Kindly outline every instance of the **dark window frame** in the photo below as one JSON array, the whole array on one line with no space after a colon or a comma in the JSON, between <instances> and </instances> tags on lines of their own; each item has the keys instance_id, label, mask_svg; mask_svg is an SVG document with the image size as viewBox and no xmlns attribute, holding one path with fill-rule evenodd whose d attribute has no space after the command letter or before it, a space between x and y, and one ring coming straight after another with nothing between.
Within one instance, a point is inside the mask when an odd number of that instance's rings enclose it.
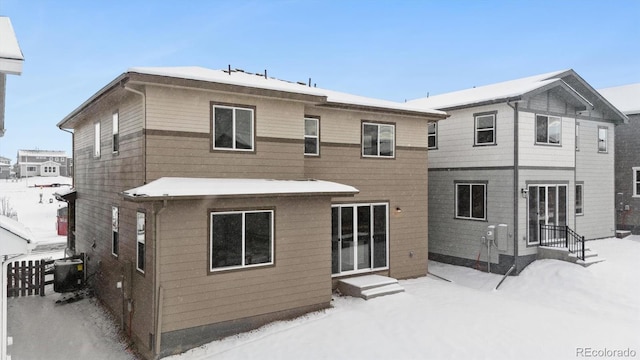
<instances>
[{"instance_id":1,"label":"dark window frame","mask_svg":"<svg viewBox=\"0 0 640 360\"><path fill-rule=\"evenodd\" d=\"M119 257L119 207L114 205L112 207L112 217L111 221L112 233L111 252L114 257Z\"/></svg>"},{"instance_id":2,"label":"dark window frame","mask_svg":"<svg viewBox=\"0 0 640 360\"><path fill-rule=\"evenodd\" d=\"M429 150L433 150L438 149L438 122L430 122L429 124L428 122L427 133L427 147ZM430 145L431 143L430 139L433 139L433 145L434 146ZM432 127L433 128L433 132L431 132Z\"/></svg>"},{"instance_id":3,"label":"dark window frame","mask_svg":"<svg viewBox=\"0 0 640 360\"><path fill-rule=\"evenodd\" d=\"M487 222L488 216L487 212L488 210L488 181L454 181L454 218L460 220L483 221ZM483 217L478 217L474 216L474 203L473 191L476 186L483 186ZM458 188L463 186L469 188L469 215L465 216L459 212L460 206L459 201L460 201Z\"/></svg>"},{"instance_id":4,"label":"dark window frame","mask_svg":"<svg viewBox=\"0 0 640 360\"><path fill-rule=\"evenodd\" d=\"M609 145L608 147L609 141L609 127L605 126L598 126L597 131L597 147L598 153L603 154L607 154L609 151ZM605 130L604 131L605 138L603 140L601 137L601 130ZM604 149L601 149L601 143L604 143Z\"/></svg>"},{"instance_id":5,"label":"dark window frame","mask_svg":"<svg viewBox=\"0 0 640 360\"><path fill-rule=\"evenodd\" d=\"M584 182L576 182L575 187L575 214L576 216L580 216L584 215Z\"/></svg>"}]
</instances>

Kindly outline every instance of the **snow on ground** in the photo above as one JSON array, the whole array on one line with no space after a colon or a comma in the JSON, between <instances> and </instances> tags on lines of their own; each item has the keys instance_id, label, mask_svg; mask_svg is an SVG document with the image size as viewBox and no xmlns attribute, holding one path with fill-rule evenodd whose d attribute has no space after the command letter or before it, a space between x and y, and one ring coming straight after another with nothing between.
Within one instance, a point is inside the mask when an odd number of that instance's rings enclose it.
<instances>
[{"instance_id":1,"label":"snow on ground","mask_svg":"<svg viewBox=\"0 0 640 360\"><path fill-rule=\"evenodd\" d=\"M493 290L502 276L430 261L429 271L453 282L447 282L431 276L401 281L407 292L368 300L335 296L331 308L289 321L276 322L254 331L213 342L180 355L172 356L169 360L241 359L572 359L581 358L579 349L635 351L635 358L640 358L640 265L640 236L631 236L625 239L608 239L588 242L606 261L586 268L555 260L541 260L529 265L519 276L507 278L499 290ZM14 359L134 359L117 336L117 327L92 298L64 305L54 304L60 296L48 288L46 297L33 296L9 300L9 333L15 340L8 350ZM37 189L0 181L0 197L9 194L21 220L43 241L58 239L54 229L56 203L49 204L47 198L55 188ZM39 253L31 257L60 257L61 253ZM44 192L45 204L39 204L39 190Z\"/></svg>"}]
</instances>

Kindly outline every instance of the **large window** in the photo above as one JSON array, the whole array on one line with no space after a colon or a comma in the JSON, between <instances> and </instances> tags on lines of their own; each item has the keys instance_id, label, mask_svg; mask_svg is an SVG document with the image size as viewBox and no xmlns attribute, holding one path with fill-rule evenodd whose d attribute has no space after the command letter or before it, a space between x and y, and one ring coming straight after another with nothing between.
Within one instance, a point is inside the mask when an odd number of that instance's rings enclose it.
<instances>
[{"instance_id":1,"label":"large window","mask_svg":"<svg viewBox=\"0 0 640 360\"><path fill-rule=\"evenodd\" d=\"M536 115L536 144L561 145L561 127L562 123L560 117L541 115Z\"/></svg>"},{"instance_id":2,"label":"large window","mask_svg":"<svg viewBox=\"0 0 640 360\"><path fill-rule=\"evenodd\" d=\"M360 271L367 271L386 268L388 263L388 203L374 203L372 204L360 204L336 205L332 207L332 275L342 275Z\"/></svg>"},{"instance_id":3,"label":"large window","mask_svg":"<svg viewBox=\"0 0 640 360\"><path fill-rule=\"evenodd\" d=\"M113 113L112 120L112 152L117 153L119 150L119 113L120 112L116 111Z\"/></svg>"},{"instance_id":4,"label":"large window","mask_svg":"<svg viewBox=\"0 0 640 360\"><path fill-rule=\"evenodd\" d=\"M119 208L115 206L112 206L112 254L117 257L119 253Z\"/></svg>"},{"instance_id":5,"label":"large window","mask_svg":"<svg viewBox=\"0 0 640 360\"><path fill-rule=\"evenodd\" d=\"M455 192L456 201L456 210L455 217L461 219L482 220L486 220L486 183L476 182L471 183L455 183L456 193Z\"/></svg>"},{"instance_id":6,"label":"large window","mask_svg":"<svg viewBox=\"0 0 640 360\"><path fill-rule=\"evenodd\" d=\"M247 151L254 151L254 109L231 106L213 105L213 118L212 133L213 139L213 149Z\"/></svg>"},{"instance_id":7,"label":"large window","mask_svg":"<svg viewBox=\"0 0 640 360\"><path fill-rule=\"evenodd\" d=\"M214 271L261 266L273 264L274 236L274 210L260 210L252 211L210 212L210 271Z\"/></svg>"},{"instance_id":8,"label":"large window","mask_svg":"<svg viewBox=\"0 0 640 360\"><path fill-rule=\"evenodd\" d=\"M496 144L496 112L490 113L482 113L474 115L475 123L475 145L492 145Z\"/></svg>"},{"instance_id":9,"label":"large window","mask_svg":"<svg viewBox=\"0 0 640 360\"><path fill-rule=\"evenodd\" d=\"M146 217L145 213L141 212L137 212L136 238L136 259L137 257L136 265L136 269L144 273L145 269L146 235Z\"/></svg>"},{"instance_id":10,"label":"large window","mask_svg":"<svg viewBox=\"0 0 640 360\"><path fill-rule=\"evenodd\" d=\"M575 202L575 211L576 215L582 215L584 214L583 197L583 192L584 186L582 183L578 183L577 185L576 183Z\"/></svg>"},{"instance_id":11,"label":"large window","mask_svg":"<svg viewBox=\"0 0 640 360\"><path fill-rule=\"evenodd\" d=\"M608 128L606 127L598 127L598 152L603 153L607 153L608 151Z\"/></svg>"},{"instance_id":12,"label":"large window","mask_svg":"<svg viewBox=\"0 0 640 360\"><path fill-rule=\"evenodd\" d=\"M633 197L640 197L640 167L634 167L632 168L633 172Z\"/></svg>"},{"instance_id":13,"label":"large window","mask_svg":"<svg viewBox=\"0 0 640 360\"><path fill-rule=\"evenodd\" d=\"M362 122L362 153L363 157L394 157L395 149L395 125Z\"/></svg>"},{"instance_id":14,"label":"large window","mask_svg":"<svg viewBox=\"0 0 640 360\"><path fill-rule=\"evenodd\" d=\"M101 137L101 129L100 122L95 122L94 125L94 156L95 158L99 158L101 154L101 140L100 135Z\"/></svg>"},{"instance_id":15,"label":"large window","mask_svg":"<svg viewBox=\"0 0 640 360\"><path fill-rule=\"evenodd\" d=\"M304 155L317 156L319 155L319 118L304 117Z\"/></svg>"},{"instance_id":16,"label":"large window","mask_svg":"<svg viewBox=\"0 0 640 360\"><path fill-rule=\"evenodd\" d=\"M428 149L437 149L437 122L433 122L428 124Z\"/></svg>"}]
</instances>

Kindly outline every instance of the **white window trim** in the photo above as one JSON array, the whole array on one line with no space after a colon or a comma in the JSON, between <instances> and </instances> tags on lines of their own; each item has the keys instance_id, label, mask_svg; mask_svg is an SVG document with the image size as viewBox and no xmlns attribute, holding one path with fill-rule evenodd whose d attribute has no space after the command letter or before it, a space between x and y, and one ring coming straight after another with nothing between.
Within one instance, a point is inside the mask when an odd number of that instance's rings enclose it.
<instances>
[{"instance_id":1,"label":"white window trim","mask_svg":"<svg viewBox=\"0 0 640 360\"><path fill-rule=\"evenodd\" d=\"M357 206L370 206L373 210L373 207L378 206L386 206L386 212L385 224L386 234L386 266L377 268L372 267L364 269L350 270L333 274L332 273L332 277L339 277L356 274L363 273L371 273L371 272L387 270L389 269L390 253L389 255L390 243L389 212L389 203L385 202L378 203L358 203L340 204L332 205L332 208L350 207L354 208L354 215L355 217ZM370 216L373 217L373 212L372 210ZM370 239L371 243L373 243L373 238ZM373 224L373 219L371 219L371 224ZM354 258L357 258L357 255L354 255ZM370 235L373 236L373 231ZM339 232L341 231L339 226Z\"/></svg>"},{"instance_id":2,"label":"white window trim","mask_svg":"<svg viewBox=\"0 0 640 360\"><path fill-rule=\"evenodd\" d=\"M391 124L371 122L362 122L361 129L361 154L363 158L389 158L387 159L395 158L396 153L395 124ZM378 155L366 155L365 152L364 129L365 125L376 126L378 135L377 138L377 143ZM381 128L385 126L391 127L393 130L393 136L391 142L391 149L392 155L380 155L380 146L381 136L380 138Z\"/></svg>"},{"instance_id":3,"label":"white window trim","mask_svg":"<svg viewBox=\"0 0 640 360\"><path fill-rule=\"evenodd\" d=\"M640 172L640 167L634 167L632 168L633 172L632 177L633 175L633 181L632 186L633 184L632 193L632 197L636 198L640 198L640 193L637 192L637 186L639 182L640 184L640 179L638 176L638 172Z\"/></svg>"},{"instance_id":4,"label":"white window trim","mask_svg":"<svg viewBox=\"0 0 640 360\"><path fill-rule=\"evenodd\" d=\"M468 220L479 221L487 221L487 201L488 203L487 194L487 183L479 182L455 182L455 192L454 196L455 200L454 207L455 205L454 213L456 219ZM470 186L470 216L466 217L458 215L458 186ZM484 192L484 212L483 210L484 218L479 218L473 217L473 186L483 186Z\"/></svg>"},{"instance_id":5,"label":"white window trim","mask_svg":"<svg viewBox=\"0 0 640 360\"><path fill-rule=\"evenodd\" d=\"M269 266L273 266L275 257L274 248L275 240L274 236L275 222L275 210L256 210L234 211L210 211L209 216L209 257L208 261L209 265L209 270L211 273L225 271L241 269L246 269ZM242 263L241 265L214 268L212 263L213 251L213 217L216 215L227 215L229 214L242 214L242 255L241 259ZM270 250L271 258L269 262L248 265L244 264L245 260L245 221L247 213L270 213Z\"/></svg>"},{"instance_id":6,"label":"white window trim","mask_svg":"<svg viewBox=\"0 0 640 360\"><path fill-rule=\"evenodd\" d=\"M211 122L212 146L213 150L232 151L247 152L251 152L255 151L255 109L250 107L222 105L212 104L212 110L213 112ZM216 147L215 142L216 138L215 129L215 112L217 108L224 109L232 109L232 147ZM236 109L251 111L251 134L250 138L251 142L251 147L248 149L240 149L236 148Z\"/></svg>"},{"instance_id":7,"label":"white window trim","mask_svg":"<svg viewBox=\"0 0 640 360\"><path fill-rule=\"evenodd\" d=\"M139 245L140 243L144 245L145 249L143 256L144 266L146 269L146 213L139 211L136 214L136 270L144 274L145 269L139 267L139 258L140 260ZM143 220L144 229L140 235L139 231L138 226L141 216Z\"/></svg>"},{"instance_id":8,"label":"white window trim","mask_svg":"<svg viewBox=\"0 0 640 360\"><path fill-rule=\"evenodd\" d=\"M436 149L438 149L438 123L436 122L432 122L428 124L427 131L427 148L431 150ZM434 146L429 146L429 140L432 136L434 139ZM429 132L429 128L433 125L434 132L432 133Z\"/></svg>"},{"instance_id":9,"label":"white window trim","mask_svg":"<svg viewBox=\"0 0 640 360\"><path fill-rule=\"evenodd\" d=\"M580 216L584 215L584 184L582 183L576 183L576 192L575 197L576 201L575 214L576 216ZM579 187L581 188L580 192L581 196L581 202L582 202L581 206L581 210L582 211L578 212L577 201L577 195L578 193L577 188Z\"/></svg>"},{"instance_id":10,"label":"white window trim","mask_svg":"<svg viewBox=\"0 0 640 360\"><path fill-rule=\"evenodd\" d=\"M563 119L562 117L542 114L535 114L534 119L534 136L535 136L534 140L536 145L557 146L562 146L562 135ZM546 142L542 142L538 141L537 124L537 120L538 116L542 116L547 118L547 138ZM550 143L549 124L551 118L559 119L560 123L559 130L560 128L559 139L558 143Z\"/></svg>"},{"instance_id":11,"label":"white window trim","mask_svg":"<svg viewBox=\"0 0 640 360\"><path fill-rule=\"evenodd\" d=\"M119 151L119 111L117 110L113 113L112 118L112 152L114 153L118 153Z\"/></svg>"},{"instance_id":12,"label":"white window trim","mask_svg":"<svg viewBox=\"0 0 640 360\"><path fill-rule=\"evenodd\" d=\"M480 113L474 114L474 146L485 146L496 145L497 143L496 134L497 136L496 125L496 112L490 112L488 113ZM490 128L482 129L478 129L478 122L479 118L486 117L490 116L493 120L493 126ZM489 132L489 131L493 132L493 142L488 142L478 143L478 133L481 132Z\"/></svg>"},{"instance_id":13,"label":"white window trim","mask_svg":"<svg viewBox=\"0 0 640 360\"><path fill-rule=\"evenodd\" d=\"M310 153L306 152L306 146L305 147L304 151L304 155L309 156L319 156L320 154L320 131L319 120L318 118L310 117L306 117L304 118L305 132L304 137L305 141L305 145L306 143L306 139L308 138L312 139L316 139L316 152L314 153ZM307 135L306 132L306 123L309 119L309 121L314 121L315 123L316 131L316 135Z\"/></svg>"},{"instance_id":14,"label":"white window trim","mask_svg":"<svg viewBox=\"0 0 640 360\"><path fill-rule=\"evenodd\" d=\"M608 145L609 141L609 128L605 126L598 126L597 131L597 147L598 153L604 154L608 153L609 147ZM600 136L600 130L605 130L605 137L604 141L605 149L603 150L600 149L600 141L601 143Z\"/></svg>"},{"instance_id":15,"label":"white window trim","mask_svg":"<svg viewBox=\"0 0 640 360\"><path fill-rule=\"evenodd\" d=\"M119 208L115 206L112 206L112 247L111 252L113 256L118 257L119 255L119 250L120 246L119 241L120 240L119 233ZM115 237L114 239L115 234L118 234L118 249L115 249L114 245L115 243Z\"/></svg>"},{"instance_id":16,"label":"white window trim","mask_svg":"<svg viewBox=\"0 0 640 360\"><path fill-rule=\"evenodd\" d=\"M99 121L98 121L94 123L94 158L100 158L101 154L101 126Z\"/></svg>"}]
</instances>

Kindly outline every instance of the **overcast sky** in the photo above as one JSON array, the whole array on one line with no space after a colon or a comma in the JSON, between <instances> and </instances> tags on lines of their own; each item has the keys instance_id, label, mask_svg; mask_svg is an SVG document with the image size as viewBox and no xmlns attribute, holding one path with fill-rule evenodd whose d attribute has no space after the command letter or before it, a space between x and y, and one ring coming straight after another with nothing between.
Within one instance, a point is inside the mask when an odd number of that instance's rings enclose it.
<instances>
[{"instance_id":1,"label":"overcast sky","mask_svg":"<svg viewBox=\"0 0 640 360\"><path fill-rule=\"evenodd\" d=\"M7 75L5 136L0 139L0 155L15 160L17 149L65 150L71 157L71 135L56 128L59 121L106 84L132 66L201 66L216 69L231 67L253 72L263 72L280 79L307 82L310 78L318 87L388 100L401 101L553 71L572 68L596 89L640 82L640 0L471 1L454 0L428 1L293 1L228 1L170 0L142 1L0 0L0 15L10 17L25 58L23 75Z\"/></svg>"}]
</instances>

